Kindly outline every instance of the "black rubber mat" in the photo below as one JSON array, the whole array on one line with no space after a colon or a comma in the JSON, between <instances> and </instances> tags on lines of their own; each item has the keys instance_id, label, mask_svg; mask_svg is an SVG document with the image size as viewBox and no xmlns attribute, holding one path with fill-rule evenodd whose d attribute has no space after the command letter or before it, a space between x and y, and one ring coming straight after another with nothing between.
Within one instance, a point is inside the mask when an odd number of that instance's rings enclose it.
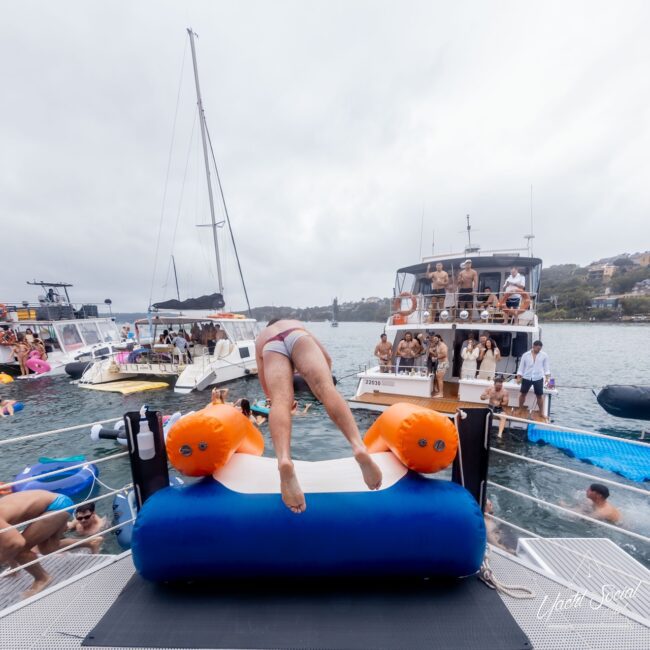
<instances>
[{"instance_id":1,"label":"black rubber mat","mask_svg":"<svg viewBox=\"0 0 650 650\"><path fill-rule=\"evenodd\" d=\"M370 648L374 650L436 648L467 650L529 650L532 646L495 591L490 589L475 577L445 582L422 581L340 582L296 582L273 586L247 583L211 585L157 585L145 581L135 574L102 619L83 641L84 646L180 648L316 649L353 650Z\"/></svg>"}]
</instances>

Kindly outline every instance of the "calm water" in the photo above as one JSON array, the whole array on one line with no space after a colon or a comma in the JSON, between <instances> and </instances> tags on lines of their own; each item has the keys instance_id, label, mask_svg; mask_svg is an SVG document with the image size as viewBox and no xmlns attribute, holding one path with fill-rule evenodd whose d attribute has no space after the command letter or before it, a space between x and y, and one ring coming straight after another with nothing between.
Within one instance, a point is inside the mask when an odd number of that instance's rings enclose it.
<instances>
[{"instance_id":1,"label":"calm water","mask_svg":"<svg viewBox=\"0 0 650 650\"><path fill-rule=\"evenodd\" d=\"M609 383L650 384L648 357L648 327L640 325L573 324L549 324L543 327L543 339L560 392L552 407L555 422L622 437L635 438L647 423L617 419L602 411L591 391ZM26 409L13 417L0 420L0 439L119 416L146 403L166 413L202 408L210 398L207 392L183 396L164 390L129 396L81 389L69 383L67 376L19 382L0 387L1 396L24 401ZM610 536L650 566L650 550L641 542L630 543L629 538L565 517L494 488L490 495L495 505L495 514L544 536ZM564 501L573 505L579 504L589 481L550 469L542 468L493 454L491 460L490 479L551 502ZM323 323L314 323L309 326L328 348L334 361L335 374L342 379L338 387L345 396L353 395L356 385L354 377L348 377L370 358L383 325L374 323L341 323L338 329ZM90 440L89 429L65 433L18 445L0 447L0 481L8 481L26 465L36 462L40 456L61 456L84 454L89 458L102 457L125 449L106 441L95 443ZM307 416L294 418L293 447L295 458L313 460L341 457L348 453L345 439L334 427L319 404L315 404ZM494 446L625 483L624 479L571 458L557 449L528 444L521 433L512 433ZM613 489L611 499L624 513L624 526L650 537L650 506L645 498ZM131 479L127 458L100 465L100 478L108 485L119 488ZM262 396L258 380L246 379L229 384L231 398L245 396L252 400ZM356 412L355 417L363 433L375 419L372 413ZM102 514L110 514L110 498L97 505ZM268 427L263 426L267 455L272 453ZM105 550L117 551L117 546L112 539Z\"/></svg>"}]
</instances>

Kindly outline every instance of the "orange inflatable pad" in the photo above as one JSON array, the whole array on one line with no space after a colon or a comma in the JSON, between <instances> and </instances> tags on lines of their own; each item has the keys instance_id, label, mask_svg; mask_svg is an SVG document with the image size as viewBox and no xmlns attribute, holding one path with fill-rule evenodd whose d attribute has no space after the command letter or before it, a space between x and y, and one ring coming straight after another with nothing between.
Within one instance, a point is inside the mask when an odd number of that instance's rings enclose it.
<instances>
[{"instance_id":1,"label":"orange inflatable pad","mask_svg":"<svg viewBox=\"0 0 650 650\"><path fill-rule=\"evenodd\" d=\"M369 429L363 441L371 453L390 451L409 469L422 473L435 473L445 468L452 463L456 455L458 446L458 432L452 421L446 416L435 411L408 403L396 403L379 416L375 422Z\"/></svg>"},{"instance_id":2,"label":"orange inflatable pad","mask_svg":"<svg viewBox=\"0 0 650 650\"><path fill-rule=\"evenodd\" d=\"M224 466L236 452L260 456L264 449L264 439L259 430L234 407L224 404L210 405L199 411L183 417L174 424L167 435L166 447L169 460L176 469L187 476L205 476Z\"/></svg>"}]
</instances>

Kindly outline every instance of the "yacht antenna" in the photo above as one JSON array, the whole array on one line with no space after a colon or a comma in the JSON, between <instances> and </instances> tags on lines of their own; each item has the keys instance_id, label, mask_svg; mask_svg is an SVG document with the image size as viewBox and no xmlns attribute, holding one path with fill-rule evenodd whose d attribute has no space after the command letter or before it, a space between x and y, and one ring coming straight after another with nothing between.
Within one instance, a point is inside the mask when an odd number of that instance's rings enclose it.
<instances>
[{"instance_id":1,"label":"yacht antenna","mask_svg":"<svg viewBox=\"0 0 650 650\"><path fill-rule=\"evenodd\" d=\"M177 298L180 303L180 297L178 281L174 255L171 256L171 257L174 275L175 283L177 294Z\"/></svg>"},{"instance_id":2,"label":"yacht antenna","mask_svg":"<svg viewBox=\"0 0 650 650\"><path fill-rule=\"evenodd\" d=\"M419 258L422 259L422 253L423 235L424 215L424 205L422 209L421 220L421 224L420 243Z\"/></svg>"},{"instance_id":3,"label":"yacht antenna","mask_svg":"<svg viewBox=\"0 0 650 650\"><path fill-rule=\"evenodd\" d=\"M194 39L195 34L191 28L187 28L190 39L198 107L206 174L211 220L211 226L213 234L218 280L218 292L223 296L224 290L223 285L217 233L218 225L215 218L214 201L210 174L210 170L206 132L206 124L199 83L198 70Z\"/></svg>"},{"instance_id":4,"label":"yacht antenna","mask_svg":"<svg viewBox=\"0 0 650 650\"><path fill-rule=\"evenodd\" d=\"M471 240L471 232L472 228L470 222L470 216L468 213L465 218L467 222L466 229L468 240L468 244L465 250L466 254L476 253L480 250L480 246L476 245L473 246Z\"/></svg>"},{"instance_id":5,"label":"yacht antenna","mask_svg":"<svg viewBox=\"0 0 650 650\"><path fill-rule=\"evenodd\" d=\"M533 186L531 183L530 190L530 233L524 236L527 241L528 254L531 258L533 255L533 245L532 240L535 238L533 224Z\"/></svg>"}]
</instances>

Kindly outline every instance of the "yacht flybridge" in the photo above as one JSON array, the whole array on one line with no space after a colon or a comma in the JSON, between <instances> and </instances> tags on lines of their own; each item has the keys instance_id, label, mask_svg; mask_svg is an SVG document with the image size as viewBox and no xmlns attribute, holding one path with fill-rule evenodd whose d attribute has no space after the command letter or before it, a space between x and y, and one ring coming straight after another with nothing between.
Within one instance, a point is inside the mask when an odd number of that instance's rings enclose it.
<instances>
[{"instance_id":1,"label":"yacht flybridge","mask_svg":"<svg viewBox=\"0 0 650 650\"><path fill-rule=\"evenodd\" d=\"M68 290L73 284L62 282L33 281L26 284L42 289L36 302L24 301L17 303L0 303L0 371L19 376L20 367L15 357L13 346L18 339L25 339L29 346L35 338L42 341L47 357L37 371L22 377L27 378L63 374L66 364L77 361L90 361L108 357L120 341L120 334L112 316L100 316L97 304L78 304L71 301Z\"/></svg>"},{"instance_id":2,"label":"yacht flybridge","mask_svg":"<svg viewBox=\"0 0 650 650\"><path fill-rule=\"evenodd\" d=\"M381 365L370 364L359 374L356 394L348 401L352 408L382 411L397 401L413 401L451 415L460 407L486 404L480 397L492 385L494 376L502 376L509 399L508 414L515 414L520 387L515 378L521 357L541 335L536 310L541 274L542 260L517 250L481 252L479 248L468 248L463 253L426 257L419 263L398 269L396 277L391 313L385 327L388 342L392 343L392 357ZM489 370L482 371L483 364L477 359L469 372L463 372L463 353L471 338L479 349L488 337L498 351ZM427 352L436 333L446 346L448 368L438 374L443 386L436 386L435 360ZM549 417L552 397L557 393L552 384L544 386L544 412L539 413L533 391L529 392L524 406L530 410L532 417L543 420ZM408 334L424 343L421 354L406 365L396 354L400 343ZM448 283L444 290L439 289L430 274L437 268L447 273ZM508 277L512 275L513 267L525 285L508 291ZM469 272L464 279L460 274L466 267L475 272L472 285Z\"/></svg>"}]
</instances>

